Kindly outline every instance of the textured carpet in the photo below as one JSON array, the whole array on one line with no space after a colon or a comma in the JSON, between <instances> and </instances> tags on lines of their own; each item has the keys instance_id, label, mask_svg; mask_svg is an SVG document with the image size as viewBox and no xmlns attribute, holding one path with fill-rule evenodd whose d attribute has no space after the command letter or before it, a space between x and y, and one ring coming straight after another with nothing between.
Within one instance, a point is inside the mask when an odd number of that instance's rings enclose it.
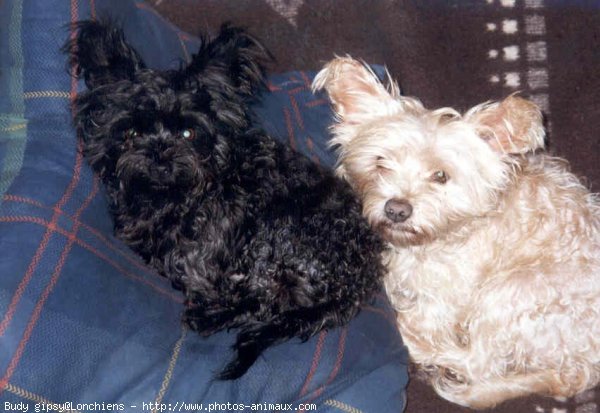
<instances>
[{"instance_id":1,"label":"textured carpet","mask_svg":"<svg viewBox=\"0 0 600 413\"><path fill-rule=\"evenodd\" d=\"M499 99L517 91L537 102L546 115L550 151L569 160L575 173L587 177L588 186L600 193L600 46L600 1L514 0L234 0L157 0L153 2L157 11L183 29L193 34L203 31L214 31L224 20L245 26L265 43L278 60L271 69L275 72L299 69L316 70L335 55L348 54L371 63L385 64L400 83L404 94L417 96L429 107L451 106L461 110L490 99ZM575 399L563 402L534 397L513 401L497 407L493 412L568 413L591 413L599 411L600 391L591 391ZM458 412L469 411L443 401L416 378L409 385L407 412Z\"/></svg>"}]
</instances>

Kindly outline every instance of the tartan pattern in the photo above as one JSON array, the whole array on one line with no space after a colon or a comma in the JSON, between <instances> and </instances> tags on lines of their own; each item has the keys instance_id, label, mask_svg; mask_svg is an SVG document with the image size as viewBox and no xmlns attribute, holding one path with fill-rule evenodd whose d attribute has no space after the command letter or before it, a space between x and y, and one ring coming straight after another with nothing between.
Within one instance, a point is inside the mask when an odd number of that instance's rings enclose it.
<instances>
[{"instance_id":1,"label":"tartan pattern","mask_svg":"<svg viewBox=\"0 0 600 413\"><path fill-rule=\"evenodd\" d=\"M245 377L235 382L212 382L212 374L220 369L230 357L235 333L221 333L205 339L184 330L179 322L183 297L112 236L112 226L102 186L90 171L76 145L69 106L82 85L67 75L64 56L58 50L70 34L67 23L108 12L125 23L125 33L151 67L172 67L197 47L198 41L162 20L146 3L120 0L4 0L0 5L0 70L10 76L0 77L0 313L0 403L45 403L123 403L126 411L142 411L142 403L316 403L321 411L399 412L404 406L404 389L407 380L406 355L394 326L393 314L383 295L346 328L321 333L303 345L295 340L268 350ZM270 89L256 111L267 130L328 167L334 160L325 143L326 127L332 117L325 99L310 94L310 73L295 72L270 78Z\"/></svg>"}]
</instances>

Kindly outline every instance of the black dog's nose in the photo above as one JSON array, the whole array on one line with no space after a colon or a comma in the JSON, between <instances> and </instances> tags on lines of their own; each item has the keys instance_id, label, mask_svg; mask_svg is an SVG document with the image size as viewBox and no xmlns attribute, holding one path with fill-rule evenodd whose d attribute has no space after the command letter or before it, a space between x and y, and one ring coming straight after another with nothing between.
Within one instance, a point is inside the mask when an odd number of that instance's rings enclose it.
<instances>
[{"instance_id":1,"label":"black dog's nose","mask_svg":"<svg viewBox=\"0 0 600 413\"><path fill-rule=\"evenodd\" d=\"M385 214L387 218L396 223L405 222L411 215L413 210L412 205L405 200L390 199L386 203L384 207Z\"/></svg>"},{"instance_id":2,"label":"black dog's nose","mask_svg":"<svg viewBox=\"0 0 600 413\"><path fill-rule=\"evenodd\" d=\"M170 178L171 174L171 169L169 166L163 165L157 165L155 169L157 178L164 180Z\"/></svg>"}]
</instances>

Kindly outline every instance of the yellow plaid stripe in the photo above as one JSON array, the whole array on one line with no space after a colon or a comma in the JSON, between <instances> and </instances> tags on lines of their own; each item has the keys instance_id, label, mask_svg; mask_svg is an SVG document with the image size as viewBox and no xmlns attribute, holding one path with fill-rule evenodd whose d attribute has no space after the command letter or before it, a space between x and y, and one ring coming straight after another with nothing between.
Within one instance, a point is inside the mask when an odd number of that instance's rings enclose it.
<instances>
[{"instance_id":1,"label":"yellow plaid stripe","mask_svg":"<svg viewBox=\"0 0 600 413\"><path fill-rule=\"evenodd\" d=\"M5 132L11 132L23 129L25 129L27 125L26 123L20 123L22 124L18 124L6 127L0 127L0 131Z\"/></svg>"},{"instance_id":2,"label":"yellow plaid stripe","mask_svg":"<svg viewBox=\"0 0 600 413\"><path fill-rule=\"evenodd\" d=\"M175 344L171 358L169 363L168 368L163 380L161 387L155 400L155 405L160 405L168 388L173 375L173 372L177 362L180 352L182 346L184 341L187 334L187 330L183 326L181 336ZM156 413L156 409L153 409L151 413Z\"/></svg>"},{"instance_id":3,"label":"yellow plaid stripe","mask_svg":"<svg viewBox=\"0 0 600 413\"><path fill-rule=\"evenodd\" d=\"M324 402L324 404L338 409L345 412L350 413L363 413L362 410L358 409L340 401L332 399L329 399Z\"/></svg>"},{"instance_id":4,"label":"yellow plaid stripe","mask_svg":"<svg viewBox=\"0 0 600 413\"><path fill-rule=\"evenodd\" d=\"M46 91L37 91L27 92L23 93L23 98L26 99L49 98L66 98L66 99L70 98L70 93L63 91L48 90Z\"/></svg>"},{"instance_id":5,"label":"yellow plaid stripe","mask_svg":"<svg viewBox=\"0 0 600 413\"><path fill-rule=\"evenodd\" d=\"M59 404L51 401L43 397L21 388L16 386L9 383L6 385L5 390L17 396L40 404L49 405L55 405ZM80 413L79 411L75 410L67 410L64 412Z\"/></svg>"}]
</instances>

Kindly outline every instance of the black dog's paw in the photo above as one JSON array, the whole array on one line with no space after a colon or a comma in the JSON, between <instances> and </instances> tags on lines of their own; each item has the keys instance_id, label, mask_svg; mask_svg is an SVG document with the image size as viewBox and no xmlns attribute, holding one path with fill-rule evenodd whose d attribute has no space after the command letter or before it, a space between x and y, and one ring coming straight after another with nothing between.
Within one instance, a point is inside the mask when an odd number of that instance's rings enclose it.
<instances>
[{"instance_id":1,"label":"black dog's paw","mask_svg":"<svg viewBox=\"0 0 600 413\"><path fill-rule=\"evenodd\" d=\"M235 356L216 377L220 380L234 380L239 378L244 375L255 362L264 350L276 342L281 340L274 335L276 328L273 324L256 327L242 330L238 335L233 348L235 352Z\"/></svg>"},{"instance_id":2,"label":"black dog's paw","mask_svg":"<svg viewBox=\"0 0 600 413\"><path fill-rule=\"evenodd\" d=\"M195 307L191 306L186 309L182 318L183 323L203 337L207 337L220 331L229 328L233 323L235 319L235 314L233 311L226 309L222 309L217 311L207 312L201 307Z\"/></svg>"},{"instance_id":3,"label":"black dog's paw","mask_svg":"<svg viewBox=\"0 0 600 413\"><path fill-rule=\"evenodd\" d=\"M337 315L336 306L330 303L322 306L289 311L274 317L267 323L256 323L242 329L238 335L233 348L236 355L217 376L220 380L234 380L244 375L266 349L270 347L284 342L296 336L305 342L320 331L331 328L340 324L336 321Z\"/></svg>"}]
</instances>

